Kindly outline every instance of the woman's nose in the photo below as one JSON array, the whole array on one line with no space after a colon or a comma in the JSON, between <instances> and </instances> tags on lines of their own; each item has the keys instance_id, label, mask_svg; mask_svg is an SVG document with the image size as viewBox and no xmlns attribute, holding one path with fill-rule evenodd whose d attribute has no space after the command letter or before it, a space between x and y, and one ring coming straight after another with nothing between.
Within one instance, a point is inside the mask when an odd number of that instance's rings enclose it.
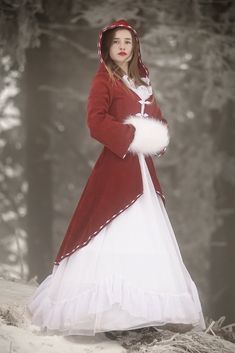
<instances>
[{"instance_id":1,"label":"woman's nose","mask_svg":"<svg viewBox=\"0 0 235 353\"><path fill-rule=\"evenodd\" d=\"M120 43L119 45L119 49L122 50L126 49L125 48L125 44L124 43Z\"/></svg>"}]
</instances>

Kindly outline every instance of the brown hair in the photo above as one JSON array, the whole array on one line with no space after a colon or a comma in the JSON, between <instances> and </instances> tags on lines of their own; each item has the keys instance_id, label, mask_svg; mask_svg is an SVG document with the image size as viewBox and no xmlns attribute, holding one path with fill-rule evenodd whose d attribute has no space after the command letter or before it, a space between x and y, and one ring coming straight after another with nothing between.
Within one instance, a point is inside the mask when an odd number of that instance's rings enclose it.
<instances>
[{"instance_id":1,"label":"brown hair","mask_svg":"<svg viewBox=\"0 0 235 353\"><path fill-rule=\"evenodd\" d=\"M120 79L126 73L110 58L109 51L112 44L113 39L117 30L123 29L120 27L116 27L118 28L110 29L103 33L101 48L102 57L104 61L104 63L112 81L115 81L115 76ZM131 33L133 46L133 54L131 59L128 63L128 76L134 80L135 85L143 85L147 86L147 83L141 79L138 64L139 43L136 38L133 32L130 30L128 31Z\"/></svg>"}]
</instances>

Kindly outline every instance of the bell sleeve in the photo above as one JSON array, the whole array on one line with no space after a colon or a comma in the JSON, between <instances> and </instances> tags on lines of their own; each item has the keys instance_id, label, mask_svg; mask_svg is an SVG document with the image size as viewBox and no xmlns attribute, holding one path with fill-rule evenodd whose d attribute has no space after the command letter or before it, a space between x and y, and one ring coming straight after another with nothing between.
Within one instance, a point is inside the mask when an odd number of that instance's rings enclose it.
<instances>
[{"instance_id":1,"label":"bell sleeve","mask_svg":"<svg viewBox=\"0 0 235 353\"><path fill-rule=\"evenodd\" d=\"M123 159L126 155L129 147L134 137L135 133L135 127L130 124L124 124L116 120L113 116L109 114L109 110L112 100L112 90L111 83L105 76L97 75L93 81L88 98L87 111L87 122L90 132L91 137L92 137L101 143L118 156Z\"/></svg>"}]
</instances>

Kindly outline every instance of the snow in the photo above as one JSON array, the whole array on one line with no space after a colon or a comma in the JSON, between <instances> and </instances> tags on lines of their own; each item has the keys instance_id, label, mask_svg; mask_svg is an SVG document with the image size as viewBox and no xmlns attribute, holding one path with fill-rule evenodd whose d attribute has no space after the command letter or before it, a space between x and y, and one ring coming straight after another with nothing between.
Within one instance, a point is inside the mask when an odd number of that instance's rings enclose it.
<instances>
[{"instance_id":1,"label":"snow","mask_svg":"<svg viewBox=\"0 0 235 353\"><path fill-rule=\"evenodd\" d=\"M30 318L26 310L25 305L26 301L35 290L35 285L27 284L19 282L8 281L4 279L0 279L0 353L30 353L34 352L41 353L91 353L95 352L110 353L125 353L126 351L121 345L121 344L115 341L110 341L102 332L93 337L81 336L68 336L64 337L55 335L51 336L43 335L38 328L30 323Z\"/></svg>"}]
</instances>

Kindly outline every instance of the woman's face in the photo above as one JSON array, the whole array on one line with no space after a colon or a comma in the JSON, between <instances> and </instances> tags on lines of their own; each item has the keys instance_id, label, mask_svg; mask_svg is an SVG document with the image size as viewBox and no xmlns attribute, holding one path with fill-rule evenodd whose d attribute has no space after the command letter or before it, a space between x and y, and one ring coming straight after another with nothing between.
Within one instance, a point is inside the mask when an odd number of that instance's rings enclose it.
<instances>
[{"instance_id":1,"label":"woman's face","mask_svg":"<svg viewBox=\"0 0 235 353\"><path fill-rule=\"evenodd\" d=\"M132 36L129 30L125 29L120 29L115 32L109 51L109 54L111 58L115 63L121 67L125 66L131 59L132 58L133 46Z\"/></svg>"}]
</instances>

